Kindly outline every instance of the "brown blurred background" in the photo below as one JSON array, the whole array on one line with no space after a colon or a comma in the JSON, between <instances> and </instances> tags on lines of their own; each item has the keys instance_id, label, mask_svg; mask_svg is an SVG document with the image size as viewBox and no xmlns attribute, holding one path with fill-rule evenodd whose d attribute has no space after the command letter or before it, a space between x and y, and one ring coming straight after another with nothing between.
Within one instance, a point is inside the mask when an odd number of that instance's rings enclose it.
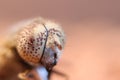
<instances>
[{"instance_id":1,"label":"brown blurred background","mask_svg":"<svg viewBox=\"0 0 120 80\"><path fill-rule=\"evenodd\" d=\"M120 80L120 1L118 0L0 0L0 31L1 39L5 38L3 36L7 35L7 34L12 25L22 20L31 18L41 16L44 18L48 18L56 21L60 23L63 27L66 33L67 38L65 50L59 63L55 68L68 75L70 79L71 80ZM55 80L55 78L52 79Z\"/></svg>"}]
</instances>

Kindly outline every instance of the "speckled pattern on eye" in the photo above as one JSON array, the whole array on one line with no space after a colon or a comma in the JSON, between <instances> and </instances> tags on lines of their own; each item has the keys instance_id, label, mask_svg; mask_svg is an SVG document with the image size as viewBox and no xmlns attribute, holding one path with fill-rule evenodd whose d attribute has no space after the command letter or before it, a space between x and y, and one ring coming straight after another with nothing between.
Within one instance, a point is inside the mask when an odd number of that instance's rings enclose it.
<instances>
[{"instance_id":1,"label":"speckled pattern on eye","mask_svg":"<svg viewBox=\"0 0 120 80\"><path fill-rule=\"evenodd\" d=\"M44 46L49 47L50 49L51 45L49 44L53 44L55 45L56 43L54 42L57 42L57 44L62 45L61 46L61 49L63 49L65 40L64 39L64 33L60 27L56 23L49 21L45 21L38 18L36 19L35 19L31 22L29 24L25 25L24 26L19 32L17 35L17 44L16 44L19 55L23 58L26 62L34 64L38 64L40 61L43 51ZM47 37L47 32L45 28L46 26L47 29L49 34L48 35L48 39L46 44L45 46L45 41ZM44 26L45 24L45 27Z\"/></svg>"}]
</instances>

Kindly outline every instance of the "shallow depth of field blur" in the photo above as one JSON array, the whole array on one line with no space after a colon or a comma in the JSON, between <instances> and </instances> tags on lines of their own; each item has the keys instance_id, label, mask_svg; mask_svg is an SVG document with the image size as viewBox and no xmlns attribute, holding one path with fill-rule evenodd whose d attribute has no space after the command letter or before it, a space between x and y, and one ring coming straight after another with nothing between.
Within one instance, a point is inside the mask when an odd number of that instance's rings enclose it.
<instances>
[{"instance_id":1,"label":"shallow depth of field blur","mask_svg":"<svg viewBox=\"0 0 120 80\"><path fill-rule=\"evenodd\" d=\"M66 34L66 45L64 51L58 64L55 68L65 74L68 75L70 80L120 80L120 4L119 6L120 1L118 0L58 0L8 0L0 0L0 40L4 40L4 37L9 34L9 29L12 28L11 26L23 20L40 16L44 18L50 19L55 21L61 24ZM58 77L53 77L53 80L58 79L59 75Z\"/></svg>"}]
</instances>

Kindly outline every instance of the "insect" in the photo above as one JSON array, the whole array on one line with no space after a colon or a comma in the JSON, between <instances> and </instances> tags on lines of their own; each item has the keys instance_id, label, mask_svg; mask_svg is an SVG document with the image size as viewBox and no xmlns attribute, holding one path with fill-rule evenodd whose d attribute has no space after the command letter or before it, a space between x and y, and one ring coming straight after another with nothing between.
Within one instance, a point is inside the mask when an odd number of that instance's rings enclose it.
<instances>
[{"instance_id":1,"label":"insect","mask_svg":"<svg viewBox=\"0 0 120 80\"><path fill-rule=\"evenodd\" d=\"M43 75L45 76L45 75L49 78L50 75L53 67L56 65L59 59L61 54L64 47L65 41L65 36L64 32L61 27L57 24L48 20L46 20L39 18L35 18L37 19L34 19L29 22L24 24L25 25L19 26L21 27L15 34L12 40L13 45L14 43L14 48L20 57L27 65L31 66L31 68L38 71L39 74L41 71L41 69L45 72L47 73ZM19 73L18 77L23 80L28 80L30 79L26 78L26 75L30 77L32 77L33 76L28 74L32 71L31 70L27 70L22 73ZM41 79L43 80L47 80L47 78L45 79Z\"/></svg>"}]
</instances>

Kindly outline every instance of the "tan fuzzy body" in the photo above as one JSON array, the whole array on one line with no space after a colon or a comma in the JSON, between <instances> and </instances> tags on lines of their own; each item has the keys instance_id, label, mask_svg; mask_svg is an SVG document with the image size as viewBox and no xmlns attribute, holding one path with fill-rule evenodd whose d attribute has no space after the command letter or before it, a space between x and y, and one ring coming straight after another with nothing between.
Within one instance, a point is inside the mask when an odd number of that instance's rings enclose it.
<instances>
[{"instance_id":1,"label":"tan fuzzy body","mask_svg":"<svg viewBox=\"0 0 120 80\"><path fill-rule=\"evenodd\" d=\"M2 44L4 45L0 46L0 80L19 80L18 75L18 73L22 72L27 69L28 69L28 65L26 64L24 64L24 62L18 55L16 51L13 46L9 46L12 44L8 43L6 44Z\"/></svg>"}]
</instances>

